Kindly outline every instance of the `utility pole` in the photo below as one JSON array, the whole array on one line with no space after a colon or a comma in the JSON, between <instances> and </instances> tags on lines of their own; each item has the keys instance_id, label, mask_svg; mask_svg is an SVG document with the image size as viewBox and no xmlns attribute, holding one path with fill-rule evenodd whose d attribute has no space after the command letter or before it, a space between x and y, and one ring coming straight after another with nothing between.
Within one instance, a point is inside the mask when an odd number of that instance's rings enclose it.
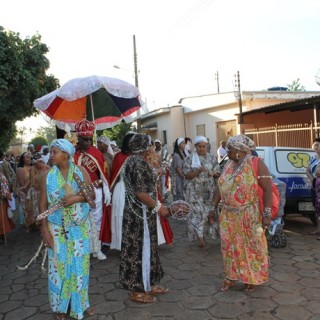
<instances>
[{"instance_id":1,"label":"utility pole","mask_svg":"<svg viewBox=\"0 0 320 320\"><path fill-rule=\"evenodd\" d=\"M133 39L134 55L134 71L135 81L135 85L138 89L139 85L138 76L137 57L136 44L135 35L133 35Z\"/></svg>"},{"instance_id":2,"label":"utility pole","mask_svg":"<svg viewBox=\"0 0 320 320\"><path fill-rule=\"evenodd\" d=\"M219 75L217 70L215 74L215 79L217 82L217 92L219 93L220 92L219 87Z\"/></svg>"},{"instance_id":3,"label":"utility pole","mask_svg":"<svg viewBox=\"0 0 320 320\"><path fill-rule=\"evenodd\" d=\"M133 35L133 40L134 58L134 69L135 85L138 89L139 87L138 74L137 57L136 42L135 35ZM137 131L140 132L141 130L141 122L140 118L141 114L140 113L140 109L138 109L137 114Z\"/></svg>"},{"instance_id":4,"label":"utility pole","mask_svg":"<svg viewBox=\"0 0 320 320\"><path fill-rule=\"evenodd\" d=\"M239 108L239 124L242 124L243 122L242 105L241 91L240 84L240 74L238 70L237 73L235 76L235 86L238 90L238 94Z\"/></svg>"}]
</instances>

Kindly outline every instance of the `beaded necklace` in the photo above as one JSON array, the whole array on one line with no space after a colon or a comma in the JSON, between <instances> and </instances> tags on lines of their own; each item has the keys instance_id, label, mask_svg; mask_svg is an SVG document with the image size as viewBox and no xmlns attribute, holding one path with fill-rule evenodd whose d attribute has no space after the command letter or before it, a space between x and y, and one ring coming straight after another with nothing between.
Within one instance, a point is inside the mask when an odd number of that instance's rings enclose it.
<instances>
[{"instance_id":1,"label":"beaded necklace","mask_svg":"<svg viewBox=\"0 0 320 320\"><path fill-rule=\"evenodd\" d=\"M135 190L131 182L127 177L126 170L131 167L134 163L139 162L140 162L142 158L140 156L136 155L130 155L125 162L123 170L123 179L125 184L126 196L127 204L130 209L139 219L143 219L143 210L148 207L135 197ZM146 219L150 219L156 212L152 210L150 215ZM153 194L157 194L157 186L155 183L154 187ZM149 168L153 173L154 175L154 171L150 164L146 162L149 167ZM140 209L141 214L137 213L136 206Z\"/></svg>"},{"instance_id":2,"label":"beaded necklace","mask_svg":"<svg viewBox=\"0 0 320 320\"><path fill-rule=\"evenodd\" d=\"M233 169L235 169L236 167L236 170L227 178L230 179L236 176L242 171L243 167L250 155L248 153L246 156L236 163L233 164Z\"/></svg>"}]
</instances>

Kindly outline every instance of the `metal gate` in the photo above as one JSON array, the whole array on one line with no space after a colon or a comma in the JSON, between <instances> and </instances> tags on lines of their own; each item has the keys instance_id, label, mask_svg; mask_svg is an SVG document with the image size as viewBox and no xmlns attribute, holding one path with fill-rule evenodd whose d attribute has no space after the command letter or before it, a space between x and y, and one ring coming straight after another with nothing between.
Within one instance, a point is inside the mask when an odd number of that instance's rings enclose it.
<instances>
[{"instance_id":1,"label":"metal gate","mask_svg":"<svg viewBox=\"0 0 320 320\"><path fill-rule=\"evenodd\" d=\"M315 138L320 136L320 123L316 123L315 126L312 122L309 124L300 124L282 125L280 126L276 125L272 127L248 129L245 130L244 134L249 136L250 138L254 140L257 146L278 146L293 147L310 148L313 143Z\"/></svg>"}]
</instances>

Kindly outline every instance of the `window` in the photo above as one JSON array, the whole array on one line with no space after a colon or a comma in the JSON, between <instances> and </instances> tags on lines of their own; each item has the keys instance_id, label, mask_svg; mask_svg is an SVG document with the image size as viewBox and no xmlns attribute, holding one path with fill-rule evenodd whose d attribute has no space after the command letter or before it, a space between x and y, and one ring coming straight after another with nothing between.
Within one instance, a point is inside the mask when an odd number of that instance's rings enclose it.
<instances>
[{"instance_id":1,"label":"window","mask_svg":"<svg viewBox=\"0 0 320 320\"><path fill-rule=\"evenodd\" d=\"M162 132L162 145L166 145L167 143L167 131L165 130L163 131Z\"/></svg>"},{"instance_id":2,"label":"window","mask_svg":"<svg viewBox=\"0 0 320 320\"><path fill-rule=\"evenodd\" d=\"M205 124L201 124L203 125L197 125L196 128L196 135L198 136L202 136L206 137L205 126Z\"/></svg>"}]
</instances>

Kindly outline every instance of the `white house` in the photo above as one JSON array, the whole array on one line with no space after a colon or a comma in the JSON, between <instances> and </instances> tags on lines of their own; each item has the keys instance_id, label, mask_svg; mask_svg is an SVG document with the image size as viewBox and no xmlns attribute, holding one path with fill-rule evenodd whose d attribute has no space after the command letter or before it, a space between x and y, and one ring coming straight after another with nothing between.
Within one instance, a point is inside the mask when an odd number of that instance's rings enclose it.
<instances>
[{"instance_id":1,"label":"white house","mask_svg":"<svg viewBox=\"0 0 320 320\"><path fill-rule=\"evenodd\" d=\"M167 145L169 152L173 152L173 143L179 137L189 137L193 140L195 136L202 135L209 138L212 147L211 151L215 154L216 150L219 146L221 140L227 139L230 136L241 133L245 129L254 127L254 123L250 124L241 124L241 118L242 112L258 109L268 106L312 97L320 94L320 92L301 91L297 92L289 91L242 91L241 101L234 92L220 93L205 95L181 98L178 105L157 109L146 114L141 117L141 128L143 132L150 134L153 140L160 139L163 143Z\"/></svg>"}]
</instances>

